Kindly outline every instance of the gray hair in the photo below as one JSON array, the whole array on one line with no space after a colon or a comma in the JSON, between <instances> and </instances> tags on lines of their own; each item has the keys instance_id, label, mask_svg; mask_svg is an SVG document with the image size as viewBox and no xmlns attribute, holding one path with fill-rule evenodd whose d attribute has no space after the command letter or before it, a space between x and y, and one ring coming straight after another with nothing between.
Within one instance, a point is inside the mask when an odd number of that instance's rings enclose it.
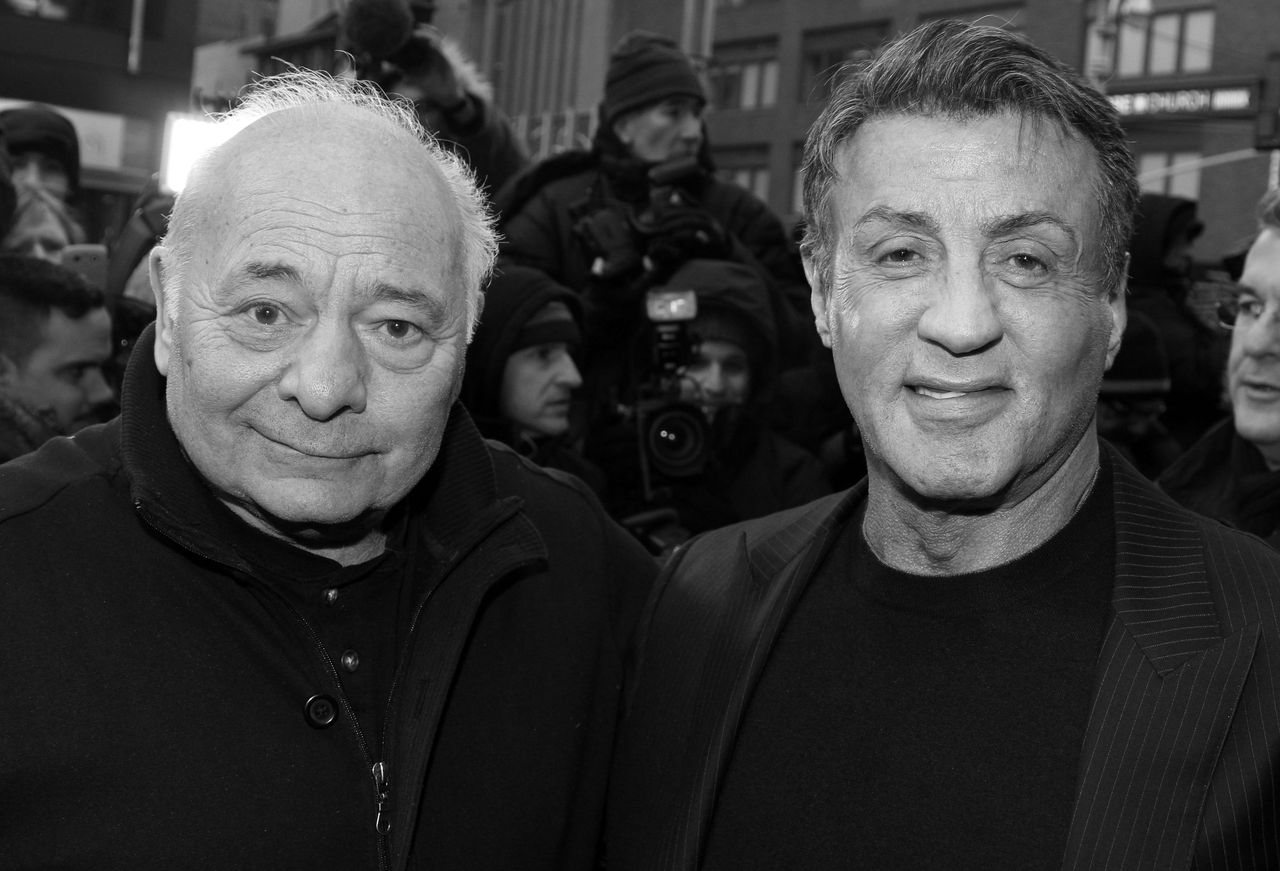
<instances>
[{"instance_id":1,"label":"gray hair","mask_svg":"<svg viewBox=\"0 0 1280 871\"><path fill-rule=\"evenodd\" d=\"M332 105L351 107L368 113L372 124L382 123L420 143L443 178L457 212L457 225L461 242L454 265L467 292L466 333L468 342L474 332L483 303L483 291L492 270L497 252L495 220L468 164L438 141L422 126L412 105L405 100L388 98L375 84L309 70L296 70L262 79L251 85L234 109L218 118L218 124L227 126L228 134L224 142L257 120L284 110ZM163 276L166 309L176 313L176 290L185 283L196 243L201 237L201 189L208 182L204 179L222 145L201 156L193 166L186 191L178 197L162 243L171 253L170 275Z\"/></svg>"},{"instance_id":2,"label":"gray hair","mask_svg":"<svg viewBox=\"0 0 1280 871\"><path fill-rule=\"evenodd\" d=\"M1259 230L1270 229L1280 231L1280 188L1271 188L1261 197L1256 209Z\"/></svg>"},{"instance_id":3,"label":"gray hair","mask_svg":"<svg viewBox=\"0 0 1280 871\"><path fill-rule=\"evenodd\" d=\"M877 58L863 65L849 67L806 139L802 172L806 230L800 251L811 264L821 292L826 295L832 281L832 260L835 247L831 192L839 175L838 154L866 121L883 116L937 116L964 119L1012 112L1024 119L1047 121L1091 144L1100 169L1096 194L1101 204L1101 241L1100 262L1104 288L1113 293L1124 286L1126 253L1139 196L1134 160L1115 110L1107 99L1072 70L1018 35L996 27L941 20L925 23L887 46Z\"/></svg>"}]
</instances>

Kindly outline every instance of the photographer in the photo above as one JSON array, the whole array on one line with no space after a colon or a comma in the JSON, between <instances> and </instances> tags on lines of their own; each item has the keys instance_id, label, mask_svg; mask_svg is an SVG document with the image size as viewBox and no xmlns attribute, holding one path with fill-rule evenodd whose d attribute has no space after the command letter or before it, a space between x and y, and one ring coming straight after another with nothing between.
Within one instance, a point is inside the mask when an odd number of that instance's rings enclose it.
<instances>
[{"instance_id":1,"label":"photographer","mask_svg":"<svg viewBox=\"0 0 1280 871\"><path fill-rule=\"evenodd\" d=\"M389 94L413 101L421 124L472 166L480 182L491 194L519 173L529 161L508 120L494 106L491 85L456 43L431 26L436 4L431 0L351 0L343 16L343 31L349 49L356 57L358 78L373 80Z\"/></svg>"},{"instance_id":2,"label":"photographer","mask_svg":"<svg viewBox=\"0 0 1280 871\"><path fill-rule=\"evenodd\" d=\"M746 265L767 284L770 311L777 325L783 362L800 362L813 339L808 312L808 288L777 217L749 191L714 177L701 122L707 96L691 60L666 38L639 30L624 37L611 53L593 148L557 155L532 168L500 193L495 201L501 213L504 261L532 266L582 294L585 311L585 391L591 416L613 407L620 372L619 349L643 318L642 299L645 289L663 283L680 264L695 258L730 260Z\"/></svg>"},{"instance_id":3,"label":"photographer","mask_svg":"<svg viewBox=\"0 0 1280 871\"><path fill-rule=\"evenodd\" d=\"M629 380L639 384L627 407L629 413L595 444L601 452L590 457L603 467L611 486L610 511L634 532L641 532L635 519L669 508L668 518L679 526L678 538L799 505L832 492L819 459L769 429L761 410L772 388L776 369L777 337L766 285L750 267L727 261L696 259L680 266L654 295L683 299L689 319L644 323L632 345L635 355Z\"/></svg>"},{"instance_id":4,"label":"photographer","mask_svg":"<svg viewBox=\"0 0 1280 871\"><path fill-rule=\"evenodd\" d=\"M602 496L606 485L602 472L583 458L570 437L570 412L574 394L583 382L574 358L581 344L580 303L576 294L528 267L511 266L494 275L485 291L484 310L469 348L460 397L484 437L502 442L539 465L575 474Z\"/></svg>"}]
</instances>

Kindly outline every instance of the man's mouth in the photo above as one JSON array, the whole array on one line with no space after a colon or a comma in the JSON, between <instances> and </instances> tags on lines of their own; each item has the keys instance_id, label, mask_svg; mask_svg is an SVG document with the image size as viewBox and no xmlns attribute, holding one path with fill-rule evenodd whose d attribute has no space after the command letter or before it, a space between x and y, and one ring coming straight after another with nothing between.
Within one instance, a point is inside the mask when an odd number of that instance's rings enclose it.
<instances>
[{"instance_id":1,"label":"man's mouth","mask_svg":"<svg viewBox=\"0 0 1280 871\"><path fill-rule=\"evenodd\" d=\"M950 399L959 398L968 395L968 391L945 390L926 387L922 385L916 385L911 388L919 395L935 399Z\"/></svg>"}]
</instances>

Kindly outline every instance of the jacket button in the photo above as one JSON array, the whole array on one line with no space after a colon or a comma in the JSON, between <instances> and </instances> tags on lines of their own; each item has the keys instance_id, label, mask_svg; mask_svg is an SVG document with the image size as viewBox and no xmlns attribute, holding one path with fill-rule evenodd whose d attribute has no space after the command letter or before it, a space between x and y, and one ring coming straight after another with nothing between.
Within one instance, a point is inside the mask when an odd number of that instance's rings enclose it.
<instances>
[{"instance_id":1,"label":"jacket button","mask_svg":"<svg viewBox=\"0 0 1280 871\"><path fill-rule=\"evenodd\" d=\"M349 649L343 653L340 660L343 668L349 673L353 673L359 668L359 655L355 650Z\"/></svg>"},{"instance_id":2,"label":"jacket button","mask_svg":"<svg viewBox=\"0 0 1280 871\"><path fill-rule=\"evenodd\" d=\"M338 706L335 700L329 695L317 694L308 699L304 707L305 716L310 726L318 729L329 727L338 717Z\"/></svg>"},{"instance_id":3,"label":"jacket button","mask_svg":"<svg viewBox=\"0 0 1280 871\"><path fill-rule=\"evenodd\" d=\"M323 596L323 600L326 605L334 605L337 601L339 597L339 590L332 587L324 589L322 596Z\"/></svg>"}]
</instances>

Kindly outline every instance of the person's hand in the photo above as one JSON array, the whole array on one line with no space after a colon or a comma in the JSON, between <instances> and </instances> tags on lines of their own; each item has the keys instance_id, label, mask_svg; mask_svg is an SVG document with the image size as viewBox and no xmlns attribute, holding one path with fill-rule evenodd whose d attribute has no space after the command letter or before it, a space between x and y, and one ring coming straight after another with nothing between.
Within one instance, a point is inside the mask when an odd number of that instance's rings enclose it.
<instances>
[{"instance_id":1,"label":"person's hand","mask_svg":"<svg viewBox=\"0 0 1280 871\"><path fill-rule=\"evenodd\" d=\"M720 223L708 212L700 207L681 204L666 207L653 216L649 231L651 237L645 252L652 272L667 274L688 260L697 258L728 259L731 254L731 243L728 235Z\"/></svg>"}]
</instances>

